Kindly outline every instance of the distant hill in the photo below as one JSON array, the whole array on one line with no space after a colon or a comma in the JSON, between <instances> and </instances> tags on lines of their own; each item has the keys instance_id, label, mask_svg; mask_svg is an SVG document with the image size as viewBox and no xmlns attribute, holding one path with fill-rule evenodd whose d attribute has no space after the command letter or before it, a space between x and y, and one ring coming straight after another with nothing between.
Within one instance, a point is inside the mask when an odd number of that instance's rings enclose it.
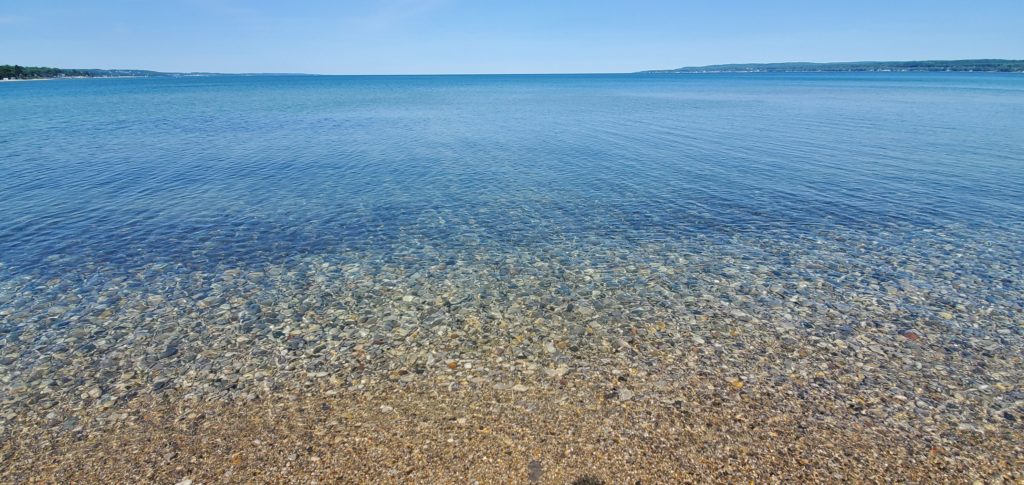
<instances>
[{"instance_id":1,"label":"distant hill","mask_svg":"<svg viewBox=\"0 0 1024 485\"><path fill-rule=\"evenodd\" d=\"M795 62L777 63L726 64L694 67L685 67L676 69L643 71L645 73L705 73L728 72L897 72L1024 72L1024 60L982 59L968 60L895 61L832 62L828 63Z\"/></svg>"},{"instance_id":2,"label":"distant hill","mask_svg":"<svg viewBox=\"0 0 1024 485\"><path fill-rule=\"evenodd\" d=\"M33 67L13 65L0 65L0 79L44 79L74 77L173 77L227 75L256 75L254 74L227 74L203 72L190 72L186 73L170 72L162 72L147 70L125 69L70 69L46 67ZM259 74L263 75L278 75L285 76L298 74Z\"/></svg>"},{"instance_id":3,"label":"distant hill","mask_svg":"<svg viewBox=\"0 0 1024 485\"><path fill-rule=\"evenodd\" d=\"M162 77L184 75L181 73L169 73L147 70L125 69L79 69L79 71L83 71L92 77Z\"/></svg>"}]
</instances>

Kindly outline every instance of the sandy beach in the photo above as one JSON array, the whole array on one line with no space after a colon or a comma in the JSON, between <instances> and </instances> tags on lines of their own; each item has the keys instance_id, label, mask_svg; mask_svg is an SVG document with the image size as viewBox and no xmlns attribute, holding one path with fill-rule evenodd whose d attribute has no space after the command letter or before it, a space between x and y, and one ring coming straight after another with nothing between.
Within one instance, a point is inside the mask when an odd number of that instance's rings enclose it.
<instances>
[{"instance_id":1,"label":"sandy beach","mask_svg":"<svg viewBox=\"0 0 1024 485\"><path fill-rule=\"evenodd\" d=\"M907 482L1020 483L1024 459L1024 437L1018 428L962 430L913 417L912 408L895 423L885 423L818 396L796 398L798 388L689 381L670 385L672 391L649 389L647 381L631 383L632 398L625 400L615 384L569 379L543 386L502 391L456 378L447 384L407 385L392 384L358 391L328 392L311 388L302 393L262 397L253 401L208 403L174 394L135 402L123 410L83 414L78 418L53 417L60 425L19 423L5 428L1 447L3 481L80 483L141 480L158 483L592 483L833 482L880 483Z\"/></svg>"},{"instance_id":2,"label":"sandy beach","mask_svg":"<svg viewBox=\"0 0 1024 485\"><path fill-rule=\"evenodd\" d=\"M35 81L48 81L55 80L58 78L38 78L34 79L0 79L0 82L14 82Z\"/></svg>"}]
</instances>

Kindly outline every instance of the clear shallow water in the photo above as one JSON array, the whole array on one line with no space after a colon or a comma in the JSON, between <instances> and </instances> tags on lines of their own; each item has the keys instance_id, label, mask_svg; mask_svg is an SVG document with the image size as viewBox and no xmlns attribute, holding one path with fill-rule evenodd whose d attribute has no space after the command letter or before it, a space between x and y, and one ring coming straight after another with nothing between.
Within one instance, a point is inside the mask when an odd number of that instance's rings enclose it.
<instances>
[{"instance_id":1,"label":"clear shallow water","mask_svg":"<svg viewBox=\"0 0 1024 485\"><path fill-rule=\"evenodd\" d=\"M244 392L246 371L325 373L350 380L375 370L428 369L447 358L479 359L495 347L508 347L523 359L561 366L599 353L609 341L633 343L636 324L658 324L650 335L676 345L709 331L743 327L754 333L796 331L799 337L889 335L913 327L942 341L935 353L997 356L1019 353L1024 285L1024 77L992 74L789 74L781 75L656 75L367 77L231 77L79 80L0 84L0 340L10 404L64 393L74 396L97 385L111 398L174 387ZM212 384L189 383L183 374L197 366L219 376ZM248 354L244 370L236 358L202 354L205 347ZM391 350L356 358L345 353L371 343ZM568 342L555 353L543 347L551 341ZM1020 383L1012 372L992 379Z\"/></svg>"},{"instance_id":2,"label":"clear shallow water","mask_svg":"<svg viewBox=\"0 0 1024 485\"><path fill-rule=\"evenodd\" d=\"M839 227L852 231L873 231L882 227L931 228L955 225L1006 227L1024 222L1024 124L1024 81L1013 75L859 75L703 76L340 77L133 79L3 85L3 119L0 245L3 263L13 272L65 272L70 267L45 262L51 256L123 265L204 260L197 265L252 263L315 252L384 251L405 238L416 238L454 253L548 246L564 239L617 239L623 244L768 231L792 235ZM479 241L459 242L467 234Z\"/></svg>"}]
</instances>

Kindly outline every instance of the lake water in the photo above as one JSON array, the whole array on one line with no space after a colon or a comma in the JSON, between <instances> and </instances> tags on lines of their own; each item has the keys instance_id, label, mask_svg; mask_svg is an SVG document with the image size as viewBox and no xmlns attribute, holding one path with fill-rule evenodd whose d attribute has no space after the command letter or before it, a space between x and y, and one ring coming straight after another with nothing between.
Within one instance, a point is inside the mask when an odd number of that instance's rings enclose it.
<instances>
[{"instance_id":1,"label":"lake water","mask_svg":"<svg viewBox=\"0 0 1024 485\"><path fill-rule=\"evenodd\" d=\"M638 348L651 344L686 355L742 332L745 341L716 350L714 362L753 383L875 358L861 390L932 389L924 409L954 421L1006 423L1023 399L1019 392L989 386L946 408L942 397L996 383L1020 387L1024 300L1024 76L1007 74L855 74L322 77L208 77L75 80L0 84L0 392L3 410L120 404L140 395L173 392L232 397L288 387L300 380L334 379L340 387L390 379L403 383L473 364L471 374L499 376L509 361L527 363L526 380L558 377L615 355L634 366L652 366ZM813 347L827 341L858 353L763 362L766 341ZM896 352L911 352L916 362L944 362L941 376L906 363Z\"/></svg>"}]
</instances>

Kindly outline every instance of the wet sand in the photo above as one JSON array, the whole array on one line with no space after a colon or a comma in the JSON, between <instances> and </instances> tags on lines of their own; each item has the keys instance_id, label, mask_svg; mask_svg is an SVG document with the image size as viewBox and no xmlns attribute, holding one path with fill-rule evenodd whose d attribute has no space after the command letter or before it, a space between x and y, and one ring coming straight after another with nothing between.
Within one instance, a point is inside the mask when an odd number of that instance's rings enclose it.
<instances>
[{"instance_id":1,"label":"wet sand","mask_svg":"<svg viewBox=\"0 0 1024 485\"><path fill-rule=\"evenodd\" d=\"M415 385L392 382L358 390L309 389L236 401L203 401L176 393L134 401L121 410L52 416L50 422L20 422L3 430L1 475L5 482L59 482L247 483L256 482L305 483L639 483L949 482L1018 483L1024 478L1024 435L1019 426L989 426L979 430L966 430L915 415L913 402L889 419L878 420L802 385L747 385L699 377L667 384L652 375L604 382L566 377L539 385L499 390L488 384L462 379L438 379Z\"/></svg>"}]
</instances>

